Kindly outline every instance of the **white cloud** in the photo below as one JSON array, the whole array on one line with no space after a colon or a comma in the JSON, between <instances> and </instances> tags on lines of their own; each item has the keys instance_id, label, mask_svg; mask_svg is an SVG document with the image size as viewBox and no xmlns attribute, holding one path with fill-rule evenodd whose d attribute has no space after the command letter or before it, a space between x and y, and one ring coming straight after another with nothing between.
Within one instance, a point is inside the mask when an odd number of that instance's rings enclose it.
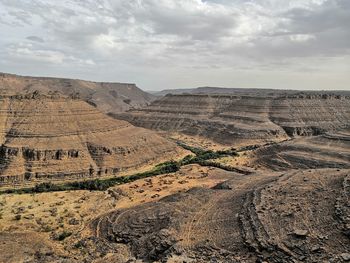
<instances>
[{"instance_id":1,"label":"white cloud","mask_svg":"<svg viewBox=\"0 0 350 263\"><path fill-rule=\"evenodd\" d=\"M350 33L348 29L350 22L350 3L346 0L215 0L132 0L128 1L118 0L67 0L61 1L45 0L0 0L0 33L6 37L0 38L0 60L8 62L0 64L0 71L23 71L22 60L36 65L23 73L30 74L30 70L44 74L54 74L46 71L54 67L58 75L80 76L94 79L137 82L149 89L170 88L161 86L151 87L146 74L167 76L170 87L177 87L178 83L171 78L183 70L194 76L205 69L209 76L212 70L225 72L242 70L251 72L250 82L255 85L254 74L263 71L277 72L276 65L292 75L298 72L298 67L314 69L315 74L327 74L327 70L319 68L315 61L333 58L348 60L350 51ZM236 74L230 73L230 76L213 79L221 86L222 79L228 79ZM341 63L338 67L341 73L347 71L346 63ZM188 86L193 86L197 81L187 76ZM344 74L341 86L349 85L349 81ZM303 75L295 79L301 86ZM168 74L162 72L167 68ZM94 69L95 75L90 74Z\"/></svg>"},{"instance_id":2,"label":"white cloud","mask_svg":"<svg viewBox=\"0 0 350 263\"><path fill-rule=\"evenodd\" d=\"M37 48L31 43L25 43L21 42L17 44L10 45L7 49L8 54L15 59L19 60L37 62L43 63L62 64L72 65L76 64L85 65L83 64L90 65L96 65L92 59L81 59L57 50L53 50L41 49Z\"/></svg>"}]
</instances>

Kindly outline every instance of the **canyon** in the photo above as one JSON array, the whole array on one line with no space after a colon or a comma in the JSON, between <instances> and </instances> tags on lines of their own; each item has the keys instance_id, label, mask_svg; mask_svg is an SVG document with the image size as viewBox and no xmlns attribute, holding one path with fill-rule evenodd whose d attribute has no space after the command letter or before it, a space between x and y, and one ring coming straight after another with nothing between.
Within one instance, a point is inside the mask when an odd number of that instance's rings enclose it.
<instances>
[{"instance_id":1,"label":"canyon","mask_svg":"<svg viewBox=\"0 0 350 263\"><path fill-rule=\"evenodd\" d=\"M350 92L248 90L208 88L174 93L156 97L146 95L142 103L137 100L115 107L113 103L121 103L106 94L113 88L119 95L127 87L70 80L67 87L65 80L28 78L31 85L25 85L27 77L17 77L5 75L2 79L0 102L0 231L0 262L248 262L350 262L350 208ZM92 101L90 90L83 85L92 85L99 90ZM65 188L68 183L74 184L79 188ZM115 102L104 101L105 95Z\"/></svg>"}]
</instances>

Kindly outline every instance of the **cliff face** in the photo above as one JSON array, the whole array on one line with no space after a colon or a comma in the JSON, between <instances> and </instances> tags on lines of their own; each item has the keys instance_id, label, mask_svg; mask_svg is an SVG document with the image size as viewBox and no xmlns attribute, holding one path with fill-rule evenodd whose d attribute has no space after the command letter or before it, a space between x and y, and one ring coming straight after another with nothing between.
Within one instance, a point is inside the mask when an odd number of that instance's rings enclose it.
<instances>
[{"instance_id":1,"label":"cliff face","mask_svg":"<svg viewBox=\"0 0 350 263\"><path fill-rule=\"evenodd\" d=\"M150 105L140 110L134 110L116 116L128 121L135 125L153 129L179 132L191 135L197 135L209 138L219 143L230 144L242 142L246 140L268 141L285 139L293 136L314 135L349 125L350 121L350 98L346 96L325 94L273 96L249 96L227 95L195 95L168 95L154 102Z\"/></svg>"},{"instance_id":2,"label":"cliff face","mask_svg":"<svg viewBox=\"0 0 350 263\"><path fill-rule=\"evenodd\" d=\"M288 135L292 137L300 135L303 136L324 134L323 133L348 126L350 123L350 97L342 96L335 96L324 94L325 95L298 97L284 97L275 99L271 101L270 120L282 127Z\"/></svg>"},{"instance_id":3,"label":"cliff face","mask_svg":"<svg viewBox=\"0 0 350 263\"><path fill-rule=\"evenodd\" d=\"M104 176L117 174L121 170L138 167L159 158L163 158L168 154L176 154L177 147L173 144L147 130L135 127L124 121L116 120L102 113L95 108L83 101L71 98L63 98L56 95L46 96L35 94L12 96L0 96L0 184L6 184L16 182L42 181L48 179L63 179Z\"/></svg>"},{"instance_id":4,"label":"cliff face","mask_svg":"<svg viewBox=\"0 0 350 263\"><path fill-rule=\"evenodd\" d=\"M0 73L0 89L2 93L6 93L13 94L21 92L32 92L36 90L43 92L58 92L65 95L77 94L78 92L80 98L88 102L105 113L115 113L124 111L133 108L141 107L147 105L153 98L153 96L139 89L135 84L121 83L111 83L95 82L71 79L35 77L27 77L9 74Z\"/></svg>"}]
</instances>

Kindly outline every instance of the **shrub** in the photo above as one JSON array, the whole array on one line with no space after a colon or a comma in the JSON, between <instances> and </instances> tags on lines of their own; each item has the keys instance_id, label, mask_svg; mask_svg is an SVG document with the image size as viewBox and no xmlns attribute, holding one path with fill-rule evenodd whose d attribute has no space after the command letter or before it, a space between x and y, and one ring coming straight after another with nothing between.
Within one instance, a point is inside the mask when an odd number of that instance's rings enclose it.
<instances>
[{"instance_id":1,"label":"shrub","mask_svg":"<svg viewBox=\"0 0 350 263\"><path fill-rule=\"evenodd\" d=\"M52 191L57 190L58 186L53 184L50 182L44 182L46 183L41 183L36 185L33 190L33 192L40 193L44 192L48 192Z\"/></svg>"},{"instance_id":2,"label":"shrub","mask_svg":"<svg viewBox=\"0 0 350 263\"><path fill-rule=\"evenodd\" d=\"M68 237L72 235L72 233L70 232L65 231L63 232L62 233L58 235L57 239L58 241L62 241L66 239Z\"/></svg>"},{"instance_id":3,"label":"shrub","mask_svg":"<svg viewBox=\"0 0 350 263\"><path fill-rule=\"evenodd\" d=\"M82 241L78 241L78 242L74 244L74 247L77 249L84 247L84 243Z\"/></svg>"}]
</instances>

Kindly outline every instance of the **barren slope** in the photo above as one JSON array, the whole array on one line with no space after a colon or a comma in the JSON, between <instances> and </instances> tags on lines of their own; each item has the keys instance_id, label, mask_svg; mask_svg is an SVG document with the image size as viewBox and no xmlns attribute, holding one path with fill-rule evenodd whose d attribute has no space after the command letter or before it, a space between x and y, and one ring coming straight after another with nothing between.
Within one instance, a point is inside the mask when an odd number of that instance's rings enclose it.
<instances>
[{"instance_id":1,"label":"barren slope","mask_svg":"<svg viewBox=\"0 0 350 263\"><path fill-rule=\"evenodd\" d=\"M34 77L27 77L10 74L0 73L0 89L2 93L6 92L12 94L22 92L32 92L36 90L44 92L52 91L61 93L66 95L70 95L75 93L79 93L80 98L98 107L98 109L106 113L115 113L127 110L131 108L135 108L147 105L153 98L153 96L139 89L135 84L120 83L95 82L72 79L56 78Z\"/></svg>"},{"instance_id":2,"label":"barren slope","mask_svg":"<svg viewBox=\"0 0 350 263\"><path fill-rule=\"evenodd\" d=\"M0 98L0 184L8 184L14 182L32 182L50 179L60 179L92 177L117 174L122 170L139 167L150 162L154 163L167 158L168 155L175 156L179 149L173 144L145 129L137 128L126 122L116 120L102 113L85 102L80 100L52 95L42 95L35 93L27 95L5 96Z\"/></svg>"}]
</instances>

